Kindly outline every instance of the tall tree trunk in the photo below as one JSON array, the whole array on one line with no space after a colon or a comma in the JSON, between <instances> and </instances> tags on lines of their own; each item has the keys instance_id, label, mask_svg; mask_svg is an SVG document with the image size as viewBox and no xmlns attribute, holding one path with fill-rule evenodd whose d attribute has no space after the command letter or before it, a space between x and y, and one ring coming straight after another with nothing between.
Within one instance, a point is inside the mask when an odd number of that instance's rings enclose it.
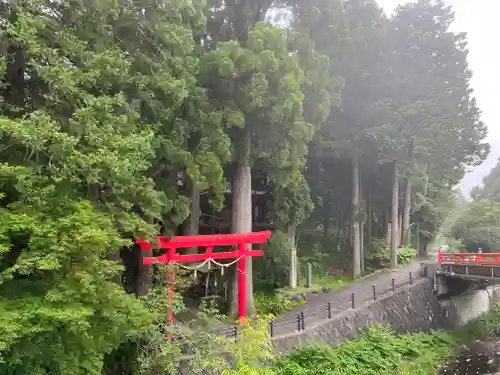
<instances>
[{"instance_id":1,"label":"tall tree trunk","mask_svg":"<svg viewBox=\"0 0 500 375\"><path fill-rule=\"evenodd\" d=\"M200 205L200 189L193 183L189 180L189 185L191 200L191 206L190 215L184 223L184 235L195 235L199 234L199 219L201 214ZM198 248L195 247L187 249L187 254L194 254L198 252Z\"/></svg>"},{"instance_id":2,"label":"tall tree trunk","mask_svg":"<svg viewBox=\"0 0 500 375\"><path fill-rule=\"evenodd\" d=\"M359 208L359 158L356 152L352 160L352 169L353 181L352 204L352 225L353 235L352 239L353 243L353 252L352 256L353 268L353 278L357 278L361 276L361 262L360 239Z\"/></svg>"},{"instance_id":3,"label":"tall tree trunk","mask_svg":"<svg viewBox=\"0 0 500 375\"><path fill-rule=\"evenodd\" d=\"M17 43L13 35L8 35L11 33L7 33L8 41L5 76L5 84L3 87L3 98L5 102L11 106L6 110L7 114L17 117L23 114L25 103L25 73L26 57L22 46ZM18 22L18 12L12 7L10 10L9 22L13 23Z\"/></svg>"},{"instance_id":4,"label":"tall tree trunk","mask_svg":"<svg viewBox=\"0 0 500 375\"><path fill-rule=\"evenodd\" d=\"M330 224L330 219L325 213L323 221L323 236L325 240L328 237Z\"/></svg>"},{"instance_id":5,"label":"tall tree trunk","mask_svg":"<svg viewBox=\"0 0 500 375\"><path fill-rule=\"evenodd\" d=\"M336 223L337 227L336 234L336 242L337 246L336 249L337 251L341 251L342 247L342 225L343 217L339 207L340 207L339 203L337 201L337 219Z\"/></svg>"},{"instance_id":6,"label":"tall tree trunk","mask_svg":"<svg viewBox=\"0 0 500 375\"><path fill-rule=\"evenodd\" d=\"M410 213L411 205L412 183L412 177L407 175L404 196L403 216L402 231L402 246L410 246Z\"/></svg>"},{"instance_id":7,"label":"tall tree trunk","mask_svg":"<svg viewBox=\"0 0 500 375\"><path fill-rule=\"evenodd\" d=\"M136 291L136 296L146 296L152 283L152 278L153 270L152 265L144 265L142 262L143 258L153 256L153 250L137 250L137 266Z\"/></svg>"},{"instance_id":8,"label":"tall tree trunk","mask_svg":"<svg viewBox=\"0 0 500 375\"><path fill-rule=\"evenodd\" d=\"M364 237L364 220L360 221L360 265L361 273L363 273L365 269L365 259L364 242L365 244Z\"/></svg>"},{"instance_id":9,"label":"tall tree trunk","mask_svg":"<svg viewBox=\"0 0 500 375\"><path fill-rule=\"evenodd\" d=\"M364 260L365 251L364 253L365 237L365 231L366 209L366 203L364 195L363 182L363 176L362 169L360 166L358 169L359 182L358 180L359 186L359 191L360 207L362 207L362 216L359 221L360 239L360 265L361 273L363 273L365 268L364 264Z\"/></svg>"},{"instance_id":10,"label":"tall tree trunk","mask_svg":"<svg viewBox=\"0 0 500 375\"><path fill-rule=\"evenodd\" d=\"M251 180L251 159L250 155L251 137L249 130L245 128L241 133L241 142L238 149L232 187L232 218L231 223L232 233L247 233L252 231L252 203ZM251 257L247 257L246 269L247 303L247 316L252 316L255 312L253 293L252 268L252 261ZM237 267L233 267L235 268L232 292L232 298L230 310L232 316L236 316L237 309L238 291L237 282L238 274Z\"/></svg>"},{"instance_id":11,"label":"tall tree trunk","mask_svg":"<svg viewBox=\"0 0 500 375\"><path fill-rule=\"evenodd\" d=\"M293 289L297 287L297 278L298 280L297 272L298 264L297 260L296 237L296 233L297 227L295 222L291 222L288 226L287 231L289 236L290 242L290 260L289 268L290 266L289 275L289 286Z\"/></svg>"},{"instance_id":12,"label":"tall tree trunk","mask_svg":"<svg viewBox=\"0 0 500 375\"><path fill-rule=\"evenodd\" d=\"M403 219L403 215L401 207L398 207L398 246L397 245L398 249L401 245L402 241L402 231Z\"/></svg>"},{"instance_id":13,"label":"tall tree trunk","mask_svg":"<svg viewBox=\"0 0 500 375\"><path fill-rule=\"evenodd\" d=\"M368 190L367 214L367 235L366 239L367 239L366 243L370 246L372 242L373 230L373 219L372 196L372 192L371 185Z\"/></svg>"},{"instance_id":14,"label":"tall tree trunk","mask_svg":"<svg viewBox=\"0 0 500 375\"><path fill-rule=\"evenodd\" d=\"M399 184L398 169L396 161L394 161L393 172L392 200L391 223L391 239L390 244L391 260L390 264L393 269L397 268L398 262L397 258L398 240L398 224L399 216L398 212L399 208Z\"/></svg>"}]
</instances>

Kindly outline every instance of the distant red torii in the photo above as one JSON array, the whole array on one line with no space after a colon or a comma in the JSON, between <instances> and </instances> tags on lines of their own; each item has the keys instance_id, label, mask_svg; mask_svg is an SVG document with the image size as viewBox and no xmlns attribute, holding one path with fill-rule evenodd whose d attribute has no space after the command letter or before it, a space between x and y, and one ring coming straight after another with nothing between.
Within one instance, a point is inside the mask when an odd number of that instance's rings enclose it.
<instances>
[{"instance_id":1,"label":"distant red torii","mask_svg":"<svg viewBox=\"0 0 500 375\"><path fill-rule=\"evenodd\" d=\"M164 236L157 237L158 249L167 249L167 252L157 257L143 257L143 265L149 265L157 263L178 263L195 262L220 259L237 258L238 276L238 312L239 318L242 323L246 321L246 258L249 256L262 256L263 252L261 249L257 250L248 249L246 245L267 243L271 233L270 231L235 234L202 235L190 236L175 236L171 238ZM205 253L193 254L178 254L176 249L189 248L195 247L206 247ZM153 245L143 239L136 239L136 242L139 246L141 250L149 250L154 249ZM213 252L213 246L233 246L237 246L236 250L221 252ZM170 287L169 298L172 303L173 300L174 280L175 274L172 270L170 273ZM173 321L173 313L171 309L169 311L169 320Z\"/></svg>"}]
</instances>

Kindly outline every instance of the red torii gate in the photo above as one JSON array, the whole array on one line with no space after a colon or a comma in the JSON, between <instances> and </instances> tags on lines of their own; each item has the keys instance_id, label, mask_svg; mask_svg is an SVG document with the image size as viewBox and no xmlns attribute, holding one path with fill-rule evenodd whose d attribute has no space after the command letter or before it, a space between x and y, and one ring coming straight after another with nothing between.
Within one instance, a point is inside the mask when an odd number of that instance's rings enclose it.
<instances>
[{"instance_id":1,"label":"red torii gate","mask_svg":"<svg viewBox=\"0 0 500 375\"><path fill-rule=\"evenodd\" d=\"M190 236L175 236L171 238L164 236L157 237L158 249L167 249L167 252L156 257L144 257L142 261L144 265L149 265L157 263L180 263L206 261L220 259L237 258L238 276L238 313L241 324L246 321L246 258L249 256L262 256L263 252L261 249L257 250L248 249L246 245L267 243L271 233L270 231L235 234L204 235ZM191 254L178 254L176 249L190 248L195 247L206 247L205 253ZM143 239L136 239L136 242L139 246L141 250L150 250L154 248L151 244ZM170 284L169 299L171 303L173 302L174 282L175 273L171 270L170 275ZM233 246L237 246L236 250L221 252L213 252L213 246ZM169 319L171 323L173 319L173 312L171 308L169 310Z\"/></svg>"}]
</instances>

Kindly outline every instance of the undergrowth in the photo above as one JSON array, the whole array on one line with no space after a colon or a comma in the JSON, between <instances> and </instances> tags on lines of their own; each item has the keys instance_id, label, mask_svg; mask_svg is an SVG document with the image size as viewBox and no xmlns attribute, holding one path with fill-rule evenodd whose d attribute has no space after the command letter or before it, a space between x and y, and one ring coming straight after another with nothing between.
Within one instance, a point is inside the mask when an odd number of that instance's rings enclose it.
<instances>
[{"instance_id":1,"label":"undergrowth","mask_svg":"<svg viewBox=\"0 0 500 375\"><path fill-rule=\"evenodd\" d=\"M300 348L280 359L277 364L277 374L282 375L386 375L400 374L425 375L432 374L436 366L449 355L457 343L453 335L444 332L418 333L398 335L388 327L374 326L367 329L360 338L345 343L337 347L330 347L326 345L311 345Z\"/></svg>"},{"instance_id":2,"label":"undergrowth","mask_svg":"<svg viewBox=\"0 0 500 375\"><path fill-rule=\"evenodd\" d=\"M291 310L296 307L304 304L304 300L296 301L292 300L285 295L281 294L272 295L268 295L260 293L256 293L254 297L256 309L259 315L271 315L276 316L282 314L283 312Z\"/></svg>"}]
</instances>

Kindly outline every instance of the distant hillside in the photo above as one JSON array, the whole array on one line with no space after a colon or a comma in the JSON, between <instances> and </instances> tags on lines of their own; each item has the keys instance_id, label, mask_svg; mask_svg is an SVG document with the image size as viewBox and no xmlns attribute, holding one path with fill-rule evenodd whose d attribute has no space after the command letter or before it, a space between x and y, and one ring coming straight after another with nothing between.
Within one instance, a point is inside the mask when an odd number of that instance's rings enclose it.
<instances>
[{"instance_id":1,"label":"distant hillside","mask_svg":"<svg viewBox=\"0 0 500 375\"><path fill-rule=\"evenodd\" d=\"M484 178L489 175L491 171L496 165L500 157L500 139L496 139L498 140L491 141L491 149L489 157L479 166L474 169L466 175L460 183L459 187L467 199L469 199L471 190L476 186L482 185Z\"/></svg>"}]
</instances>

